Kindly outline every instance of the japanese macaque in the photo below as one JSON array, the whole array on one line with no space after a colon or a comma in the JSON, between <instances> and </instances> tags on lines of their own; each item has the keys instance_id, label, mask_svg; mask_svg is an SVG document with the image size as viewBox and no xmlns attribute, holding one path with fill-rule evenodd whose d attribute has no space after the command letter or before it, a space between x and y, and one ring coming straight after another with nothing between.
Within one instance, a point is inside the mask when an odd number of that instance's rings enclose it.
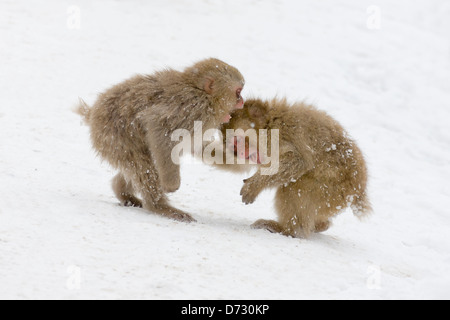
<instances>
[{"instance_id":1,"label":"japanese macaque","mask_svg":"<svg viewBox=\"0 0 450 320\"><path fill-rule=\"evenodd\" d=\"M273 153L274 135L270 133L273 129L278 129L279 155L277 171L262 172L269 165L261 153L260 146L251 145L243 135L236 135L226 141L226 152L233 153L236 158L245 158L257 163L258 171L250 178L245 180L241 191L242 199L245 204L252 204L265 188L277 188L275 203L278 221L266 220L256 221L251 227L258 229L266 229L272 232L294 237L307 238L311 233L326 231L331 225L330 219L349 207L359 218L372 211L367 194L367 171L365 161L360 150L341 125L324 112L318 110L312 106L301 103L289 105L286 100L275 99L271 101L251 100L246 101L244 108L233 113L231 121L222 128L223 134L226 138L226 129L241 130L255 129L259 138L264 129L268 130L267 154Z\"/></svg>"},{"instance_id":2,"label":"japanese macaque","mask_svg":"<svg viewBox=\"0 0 450 320\"><path fill-rule=\"evenodd\" d=\"M170 69L148 75L138 75L115 86L100 95L94 105L90 108L82 101L76 110L90 127L93 146L100 157L108 162L119 172L112 182L114 193L124 206L141 207L156 214L181 221L190 222L195 221L191 215L173 207L168 202L167 193L175 192L180 186L180 166L171 160L171 151L175 144L171 139L171 134L177 129L185 129L192 133L194 129L194 121L201 121L204 130L216 129L230 120L230 113L235 109L242 108L244 103L241 93L244 86L244 78L237 69L217 59L208 59L199 62L181 72Z\"/></svg>"}]
</instances>

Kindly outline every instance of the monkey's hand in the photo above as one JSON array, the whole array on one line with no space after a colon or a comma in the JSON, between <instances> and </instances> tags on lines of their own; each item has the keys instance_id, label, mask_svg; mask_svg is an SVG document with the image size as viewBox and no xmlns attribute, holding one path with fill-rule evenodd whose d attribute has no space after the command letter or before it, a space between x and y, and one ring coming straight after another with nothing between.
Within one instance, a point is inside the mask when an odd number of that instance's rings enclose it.
<instances>
[{"instance_id":1,"label":"monkey's hand","mask_svg":"<svg viewBox=\"0 0 450 320\"><path fill-rule=\"evenodd\" d=\"M257 177L254 176L250 178L245 180L244 181L244 185L241 190L240 195L242 196L242 200L246 205L254 203L256 199L262 190L260 186L260 182L259 182Z\"/></svg>"}]
</instances>

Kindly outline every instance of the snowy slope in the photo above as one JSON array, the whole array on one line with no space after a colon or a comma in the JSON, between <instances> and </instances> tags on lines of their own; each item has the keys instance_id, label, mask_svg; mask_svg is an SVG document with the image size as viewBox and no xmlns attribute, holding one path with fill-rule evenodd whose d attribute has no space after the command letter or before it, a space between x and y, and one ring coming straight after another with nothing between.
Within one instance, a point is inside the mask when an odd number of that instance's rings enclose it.
<instances>
[{"instance_id":1,"label":"snowy slope","mask_svg":"<svg viewBox=\"0 0 450 320\"><path fill-rule=\"evenodd\" d=\"M279 1L180 1L16 1L0 1L0 199L0 298L58 298L238 299L363 299L450 298L450 165L450 19L450 4L447 0L387 1L326 0ZM290 101L307 99L332 115L344 125L364 150L371 171L370 190L375 214L361 223L348 212L337 218L331 230L307 240L293 239L248 228L257 218L274 218L272 190L264 193L253 206L242 205L239 195L243 177L224 173L203 165L183 164L182 188L171 197L173 204L192 213L199 223L187 225L161 218L139 209L119 207L109 185L114 172L96 157L90 146L88 130L70 110L80 96L92 104L99 92L136 73L149 73L167 66L180 68L211 55L238 67L248 81L243 95L267 97L286 95Z\"/></svg>"}]
</instances>

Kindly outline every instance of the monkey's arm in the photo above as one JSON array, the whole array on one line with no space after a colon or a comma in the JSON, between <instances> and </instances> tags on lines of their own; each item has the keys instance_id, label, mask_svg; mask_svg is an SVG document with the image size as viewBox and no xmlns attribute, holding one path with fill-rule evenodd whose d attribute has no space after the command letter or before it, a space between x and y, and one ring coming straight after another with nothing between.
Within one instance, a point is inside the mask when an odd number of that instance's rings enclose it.
<instances>
[{"instance_id":1,"label":"monkey's arm","mask_svg":"<svg viewBox=\"0 0 450 320\"><path fill-rule=\"evenodd\" d=\"M265 189L269 188L273 188L296 181L307 172L312 169L312 162L307 160L294 151L290 151L281 155L280 158L279 169L277 173L270 175L263 175L260 168L251 178L244 180L244 185L240 192L244 203L249 204L253 203L261 192Z\"/></svg>"}]
</instances>

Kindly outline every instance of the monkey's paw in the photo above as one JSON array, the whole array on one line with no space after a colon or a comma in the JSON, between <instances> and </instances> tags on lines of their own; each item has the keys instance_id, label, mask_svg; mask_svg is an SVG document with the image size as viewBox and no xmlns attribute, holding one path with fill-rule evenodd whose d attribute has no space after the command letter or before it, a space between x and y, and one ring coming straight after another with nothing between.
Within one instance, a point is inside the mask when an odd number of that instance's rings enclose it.
<instances>
[{"instance_id":1,"label":"monkey's paw","mask_svg":"<svg viewBox=\"0 0 450 320\"><path fill-rule=\"evenodd\" d=\"M128 207L144 208L143 207L142 201L138 199L135 197L130 197L130 198L126 200L123 202L123 206Z\"/></svg>"},{"instance_id":2,"label":"monkey's paw","mask_svg":"<svg viewBox=\"0 0 450 320\"><path fill-rule=\"evenodd\" d=\"M254 229L261 229L270 231L272 233L282 233L283 229L281 225L276 221L272 220L264 220L263 219L256 221L251 227Z\"/></svg>"},{"instance_id":3,"label":"monkey's paw","mask_svg":"<svg viewBox=\"0 0 450 320\"><path fill-rule=\"evenodd\" d=\"M260 192L260 191L252 181L251 179L246 179L248 180L244 180L244 185L241 190L240 195L242 196L242 200L246 205L254 203L256 199Z\"/></svg>"},{"instance_id":4,"label":"monkey's paw","mask_svg":"<svg viewBox=\"0 0 450 320\"><path fill-rule=\"evenodd\" d=\"M171 218L178 221L188 223L196 222L196 221L190 214L182 212L175 212L177 213L173 213L170 217Z\"/></svg>"}]
</instances>

